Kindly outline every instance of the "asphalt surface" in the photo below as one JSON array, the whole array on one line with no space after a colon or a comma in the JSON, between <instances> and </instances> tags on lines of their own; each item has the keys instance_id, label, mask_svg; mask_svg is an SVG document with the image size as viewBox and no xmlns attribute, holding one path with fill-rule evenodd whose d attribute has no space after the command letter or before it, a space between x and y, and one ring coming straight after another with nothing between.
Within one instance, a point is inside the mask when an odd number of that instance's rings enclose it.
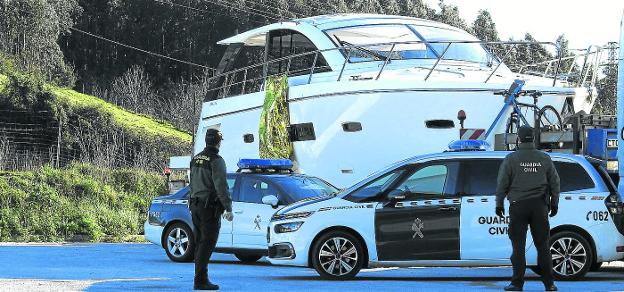
<instances>
[{"instance_id":1,"label":"asphalt surface","mask_svg":"<svg viewBox=\"0 0 624 292\"><path fill-rule=\"evenodd\" d=\"M149 290L165 291L170 290L191 290L194 270L192 263L174 263L169 261L162 249L153 244L67 244L50 245L0 244L0 291L80 291ZM211 280L221 286L223 291L350 291L361 291L449 291L480 290L500 291L506 285L512 270L508 267L494 268L423 268L363 270L354 281L335 282L320 279L314 270L295 267L271 266L264 259L253 265L246 265L239 262L231 255L215 254L209 267ZM561 291L624 291L624 263L618 262L604 267L598 272L591 273L581 282L557 282ZM544 289L536 275L527 271L528 281L525 286L525 291L539 291Z\"/></svg>"}]
</instances>

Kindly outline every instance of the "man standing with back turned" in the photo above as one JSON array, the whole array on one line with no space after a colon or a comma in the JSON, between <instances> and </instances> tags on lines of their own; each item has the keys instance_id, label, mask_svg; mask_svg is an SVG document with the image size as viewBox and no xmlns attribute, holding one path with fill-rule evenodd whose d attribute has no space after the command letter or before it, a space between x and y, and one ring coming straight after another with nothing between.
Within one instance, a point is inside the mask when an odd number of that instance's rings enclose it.
<instances>
[{"instance_id":1,"label":"man standing with back turned","mask_svg":"<svg viewBox=\"0 0 624 292\"><path fill-rule=\"evenodd\" d=\"M193 157L190 167L190 188L191 192L190 209L195 232L195 267L194 290L218 290L219 286L211 283L208 279L207 264L216 245L221 225L221 216L231 222L233 218L231 198L228 189L225 161L218 154L222 138L221 133L215 129L208 129L206 134L205 141L206 146L204 150Z\"/></svg>"},{"instance_id":2,"label":"man standing with back turned","mask_svg":"<svg viewBox=\"0 0 624 292\"><path fill-rule=\"evenodd\" d=\"M549 236L550 230L548 214L552 217L557 215L560 190L560 180L551 158L547 154L535 149L533 129L527 126L519 127L518 134L520 141L519 149L505 158L499 170L498 177L496 208L496 212L498 216L504 217L504 200L506 196L510 202L509 213L510 217L509 234L513 249L511 260L513 267L513 275L510 286L505 287L505 291L522 291L526 267L525 250L527 229L529 225L538 255L538 263L542 271L542 278L546 291L558 291L554 284L552 270L552 258L549 248Z\"/></svg>"}]
</instances>

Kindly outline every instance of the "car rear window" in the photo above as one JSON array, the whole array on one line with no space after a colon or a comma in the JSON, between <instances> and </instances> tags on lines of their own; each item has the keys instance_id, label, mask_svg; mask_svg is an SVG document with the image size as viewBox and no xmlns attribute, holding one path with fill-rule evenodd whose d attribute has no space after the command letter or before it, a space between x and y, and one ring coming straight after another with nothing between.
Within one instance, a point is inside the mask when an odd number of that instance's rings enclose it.
<instances>
[{"instance_id":1,"label":"car rear window","mask_svg":"<svg viewBox=\"0 0 624 292\"><path fill-rule=\"evenodd\" d=\"M462 195L493 195L496 193L497 179L499 169L503 159L475 159L473 160L466 160L461 162L461 171L460 182L458 188L459 193Z\"/></svg>"},{"instance_id":2,"label":"car rear window","mask_svg":"<svg viewBox=\"0 0 624 292\"><path fill-rule=\"evenodd\" d=\"M584 168L580 165L576 163L567 162L563 162L555 161L554 164L560 178L560 182L561 192L568 192L594 188L595 185L592 179Z\"/></svg>"}]
</instances>

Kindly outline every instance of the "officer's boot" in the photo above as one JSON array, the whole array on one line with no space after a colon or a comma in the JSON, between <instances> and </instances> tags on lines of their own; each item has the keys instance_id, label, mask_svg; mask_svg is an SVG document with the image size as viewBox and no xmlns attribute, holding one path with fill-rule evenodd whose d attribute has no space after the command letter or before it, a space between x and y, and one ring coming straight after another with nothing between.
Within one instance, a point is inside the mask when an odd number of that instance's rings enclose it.
<instances>
[{"instance_id":1,"label":"officer's boot","mask_svg":"<svg viewBox=\"0 0 624 292\"><path fill-rule=\"evenodd\" d=\"M545 287L545 291L558 291L558 290L557 286L553 283L546 283L544 285Z\"/></svg>"},{"instance_id":2,"label":"officer's boot","mask_svg":"<svg viewBox=\"0 0 624 292\"><path fill-rule=\"evenodd\" d=\"M510 284L503 289L506 291L523 291L523 287L519 285L512 283Z\"/></svg>"},{"instance_id":3,"label":"officer's boot","mask_svg":"<svg viewBox=\"0 0 624 292\"><path fill-rule=\"evenodd\" d=\"M194 279L194 290L219 290L219 286L213 284L208 281L207 276L206 274L198 276L196 275Z\"/></svg>"}]
</instances>

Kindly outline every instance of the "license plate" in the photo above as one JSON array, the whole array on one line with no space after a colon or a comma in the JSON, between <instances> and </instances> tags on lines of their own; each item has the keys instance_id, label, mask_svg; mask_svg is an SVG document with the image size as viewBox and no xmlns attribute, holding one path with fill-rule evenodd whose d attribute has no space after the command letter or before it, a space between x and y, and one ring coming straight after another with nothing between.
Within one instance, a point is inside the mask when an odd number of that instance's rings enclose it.
<instances>
[{"instance_id":1,"label":"license plate","mask_svg":"<svg viewBox=\"0 0 624 292\"><path fill-rule=\"evenodd\" d=\"M617 148L618 146L618 140L616 139L607 139L607 148Z\"/></svg>"}]
</instances>

